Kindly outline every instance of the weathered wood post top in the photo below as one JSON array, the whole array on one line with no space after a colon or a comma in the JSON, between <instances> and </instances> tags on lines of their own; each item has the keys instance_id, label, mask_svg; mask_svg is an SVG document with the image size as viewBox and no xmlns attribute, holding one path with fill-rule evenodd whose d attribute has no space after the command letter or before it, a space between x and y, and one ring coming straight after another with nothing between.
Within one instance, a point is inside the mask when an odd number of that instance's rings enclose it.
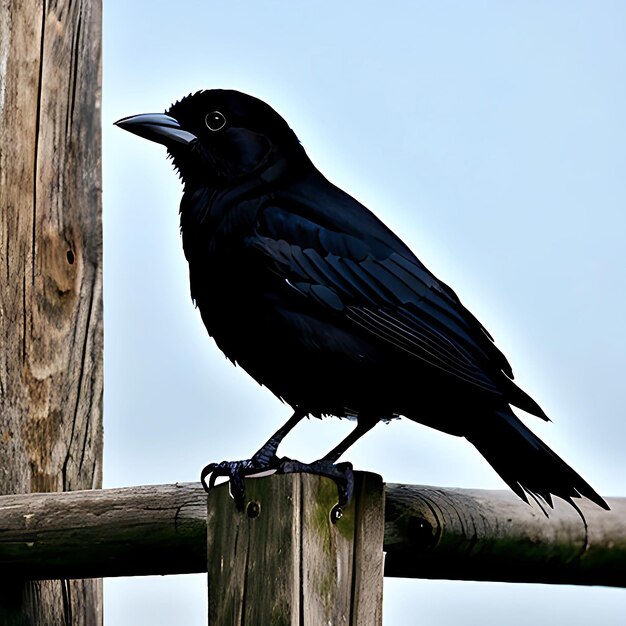
<instances>
[{"instance_id":1,"label":"weathered wood post top","mask_svg":"<svg viewBox=\"0 0 626 626\"><path fill-rule=\"evenodd\" d=\"M244 512L237 511L228 491L228 485L221 485L208 494L208 535L207 558L209 596L209 623L213 626L240 624L269 624L297 626L329 624L352 626L379 626L382 622L384 511L384 490L381 477L375 474L356 472L355 496L338 521L333 521L331 514L337 501L337 487L331 480L310 474L294 474L246 480L246 507Z\"/></svg>"}]
</instances>

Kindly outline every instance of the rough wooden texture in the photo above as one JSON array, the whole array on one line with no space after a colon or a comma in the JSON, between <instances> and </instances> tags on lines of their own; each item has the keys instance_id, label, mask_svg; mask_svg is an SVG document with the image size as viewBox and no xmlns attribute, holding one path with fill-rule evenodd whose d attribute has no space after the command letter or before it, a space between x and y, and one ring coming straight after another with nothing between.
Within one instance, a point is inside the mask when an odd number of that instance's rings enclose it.
<instances>
[{"instance_id":1,"label":"rough wooden texture","mask_svg":"<svg viewBox=\"0 0 626 626\"><path fill-rule=\"evenodd\" d=\"M353 569L352 623L357 626L361 624L374 626L382 624L382 604L384 560L384 550L383 546L385 526L384 510L385 506L385 487L380 476L369 473L362 473L363 479L358 485L360 492L355 502L355 543Z\"/></svg>"},{"instance_id":2,"label":"rough wooden texture","mask_svg":"<svg viewBox=\"0 0 626 626\"><path fill-rule=\"evenodd\" d=\"M0 0L0 494L94 488L101 485L102 339L100 173L100 88L101 0L47 1ZM101 610L101 584L87 581L3 584L0 593L0 624L97 624Z\"/></svg>"},{"instance_id":3,"label":"rough wooden texture","mask_svg":"<svg viewBox=\"0 0 626 626\"><path fill-rule=\"evenodd\" d=\"M556 498L555 510L548 509L549 519L537 505L528 506L509 491L464 490L404 485L387 485L385 548L386 552L385 575L415 578L555 583L566 584L626 586L626 498L605 498L612 510L608 512L585 500L575 501L585 515L586 525L571 506Z\"/></svg>"},{"instance_id":4,"label":"rough wooden texture","mask_svg":"<svg viewBox=\"0 0 626 626\"><path fill-rule=\"evenodd\" d=\"M560 502L547 520L536 506L530 507L506 491L465 490L394 484L386 486L384 546L386 576L501 581L525 581L626 587L626 498L606 498L612 510L608 512L580 501L588 523L587 540L583 523L572 508ZM206 494L199 483L67 493L0 496L0 571L27 572L32 578L164 574L206 572ZM360 569L368 569L367 561Z\"/></svg>"},{"instance_id":5,"label":"rough wooden texture","mask_svg":"<svg viewBox=\"0 0 626 626\"><path fill-rule=\"evenodd\" d=\"M258 504L258 514L236 512L226 486L221 486L208 495L208 539L209 623L215 626L254 624L273 624L277 626L316 626L320 624L344 624L348 626L377 626L381 625L383 564L382 546L384 526L382 480L376 475L358 473L354 500L334 525L329 518L338 495L333 481L313 475L288 475L246 481L248 502Z\"/></svg>"},{"instance_id":6,"label":"rough wooden texture","mask_svg":"<svg viewBox=\"0 0 626 626\"><path fill-rule=\"evenodd\" d=\"M43 578L91 578L107 576L172 574L206 571L206 494L199 483L73 492L61 494L39 494L0 497L0 571L11 571L15 575Z\"/></svg>"}]
</instances>

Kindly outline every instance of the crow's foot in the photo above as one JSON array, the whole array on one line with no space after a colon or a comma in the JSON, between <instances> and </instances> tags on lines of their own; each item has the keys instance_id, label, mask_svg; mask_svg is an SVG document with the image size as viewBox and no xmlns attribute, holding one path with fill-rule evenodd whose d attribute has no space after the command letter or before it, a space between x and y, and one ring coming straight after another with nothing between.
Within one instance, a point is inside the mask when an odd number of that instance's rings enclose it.
<instances>
[{"instance_id":1,"label":"crow's foot","mask_svg":"<svg viewBox=\"0 0 626 626\"><path fill-rule=\"evenodd\" d=\"M299 473L307 473L325 476L332 479L336 483L338 491L338 506L341 508L346 507L350 502L352 498L354 489L354 477L352 464L347 462L335 464L329 460L323 459L310 463L303 463L297 460L283 459L276 473L280 474Z\"/></svg>"},{"instance_id":2,"label":"crow's foot","mask_svg":"<svg viewBox=\"0 0 626 626\"><path fill-rule=\"evenodd\" d=\"M205 491L209 492L215 485L216 479L220 477L227 477L229 481L229 489L238 510L243 512L245 501L245 489L244 478L248 477L269 474L277 472L283 460L275 456L270 457L257 453L252 458L238 461L224 461L207 465L201 472L201 481Z\"/></svg>"},{"instance_id":3,"label":"crow's foot","mask_svg":"<svg viewBox=\"0 0 626 626\"><path fill-rule=\"evenodd\" d=\"M229 489L238 510L243 512L245 503L245 487L244 478L249 477L256 477L273 473L283 474L298 473L309 473L329 477L336 483L338 491L338 506L340 510L351 502L354 489L354 478L352 465L346 462L335 464L328 460L323 459L310 463L303 463L299 461L286 458L270 457L255 454L251 459L236 461L224 461L207 465L201 472L201 481L204 488L208 493L214 486L218 477L227 477L229 481Z\"/></svg>"}]
</instances>

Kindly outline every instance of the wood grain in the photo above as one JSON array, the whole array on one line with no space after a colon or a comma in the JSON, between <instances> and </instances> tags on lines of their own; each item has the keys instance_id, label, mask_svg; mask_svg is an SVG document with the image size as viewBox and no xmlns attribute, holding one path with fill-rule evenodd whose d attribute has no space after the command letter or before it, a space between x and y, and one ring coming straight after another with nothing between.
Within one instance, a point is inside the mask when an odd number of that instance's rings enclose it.
<instances>
[{"instance_id":1,"label":"wood grain","mask_svg":"<svg viewBox=\"0 0 626 626\"><path fill-rule=\"evenodd\" d=\"M499 491L437 488L421 486L388 484L387 489L385 543L386 556L385 575L398 577L539 583L626 586L626 498L605 498L612 510L606 511L584 499L576 500L585 520L571 506L556 497L554 509L547 508L546 514L535 504L528 506L508 490Z\"/></svg>"},{"instance_id":2,"label":"wood grain","mask_svg":"<svg viewBox=\"0 0 626 626\"><path fill-rule=\"evenodd\" d=\"M0 0L0 307L0 494L99 488L102 474L102 339L100 131L100 87L101 9L99 0L36 1ZM97 624L101 610L101 586L95 581L52 581L4 586L0 600L1 624Z\"/></svg>"},{"instance_id":3,"label":"wood grain","mask_svg":"<svg viewBox=\"0 0 626 626\"><path fill-rule=\"evenodd\" d=\"M259 515L236 512L226 486L222 486L209 493L207 555L209 590L209 623L218 626L252 624L274 624L278 626L317 626L321 624L344 624L348 626L379 626L382 607L383 533L383 496L382 481L378 475L357 473L357 484L353 501L336 523L331 522L330 514L337 500L336 485L328 479L306 474L285 475L246 481L247 499L258 507Z\"/></svg>"},{"instance_id":4,"label":"wood grain","mask_svg":"<svg viewBox=\"0 0 626 626\"><path fill-rule=\"evenodd\" d=\"M587 521L587 529L574 509L560 502L547 518L536 506L530 507L508 491L452 489L425 486L388 484L385 488L385 520L383 546L386 553L384 576L417 578L535 582L626 587L626 498L606 498L612 510L607 512L586 501L579 502ZM121 576L207 572L207 535L206 494L199 483L60 493L0 496L0 571L28 573L32 577ZM378 576L378 563L354 559L353 568L364 576ZM231 514L234 505L223 486L220 495ZM381 534L376 525L370 521L358 532ZM213 543L220 543L220 533L228 530L209 527L207 532L216 534ZM264 483L250 480L249 494ZM316 516L314 507L299 524ZM272 489L283 488L273 484L281 477L268 479ZM312 564L308 576L320 578Z\"/></svg>"},{"instance_id":5,"label":"wood grain","mask_svg":"<svg viewBox=\"0 0 626 626\"><path fill-rule=\"evenodd\" d=\"M61 494L37 494L0 497L0 569L24 577L53 578L61 575L67 578L90 578L108 576L155 575L206 571L206 494L199 483L69 492Z\"/></svg>"}]
</instances>

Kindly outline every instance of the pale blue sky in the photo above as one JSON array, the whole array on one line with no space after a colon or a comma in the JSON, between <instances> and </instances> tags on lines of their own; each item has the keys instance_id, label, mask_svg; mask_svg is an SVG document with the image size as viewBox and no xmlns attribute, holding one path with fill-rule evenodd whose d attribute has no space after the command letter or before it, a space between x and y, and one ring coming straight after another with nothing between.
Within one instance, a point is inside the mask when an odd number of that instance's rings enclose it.
<instances>
[{"instance_id":1,"label":"pale blue sky","mask_svg":"<svg viewBox=\"0 0 626 626\"><path fill-rule=\"evenodd\" d=\"M289 416L289 409L227 362L209 339L191 303L178 231L179 183L162 148L114 128L111 123L124 115L165 110L172 101L201 88L234 87L266 100L286 118L323 174L375 211L462 300L488 328L513 365L517 380L547 411L554 423L527 422L603 495L626 495L624 395L626 295L626 3L615 1L493 1L317 2L308 4L284 1L182 2L104 0L103 158L105 239L105 487L195 480L207 461L247 457ZM597 588L385 580L385 626L425 623L479 625L554 624L611 626L623 623L626 591ZM503 483L469 443L403 421L377 427L345 455L357 468L380 472L386 481L477 488L503 488ZM105 586L105 621L108 626L181 624L206 625L204 576L108 580ZM310 420L285 441L284 453L310 459L329 449L351 426L337 420Z\"/></svg>"}]
</instances>

